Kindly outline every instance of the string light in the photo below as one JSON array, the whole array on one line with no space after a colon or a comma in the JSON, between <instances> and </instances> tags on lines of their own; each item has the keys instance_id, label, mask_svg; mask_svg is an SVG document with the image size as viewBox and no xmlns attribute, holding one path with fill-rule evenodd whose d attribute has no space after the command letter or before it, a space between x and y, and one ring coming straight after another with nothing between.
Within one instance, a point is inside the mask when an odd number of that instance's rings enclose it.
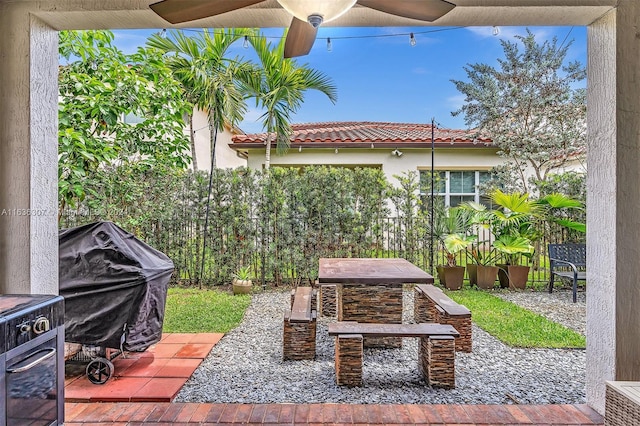
<instances>
[{"instance_id":1,"label":"string light","mask_svg":"<svg viewBox=\"0 0 640 426\"><path fill-rule=\"evenodd\" d=\"M339 152L338 148L335 149L335 154L338 154Z\"/></svg>"},{"instance_id":2,"label":"string light","mask_svg":"<svg viewBox=\"0 0 640 426\"><path fill-rule=\"evenodd\" d=\"M298 152L302 152L302 146L299 146L299 148Z\"/></svg>"},{"instance_id":3,"label":"string light","mask_svg":"<svg viewBox=\"0 0 640 426\"><path fill-rule=\"evenodd\" d=\"M246 50L249 46L249 40L247 35L244 36L243 46Z\"/></svg>"},{"instance_id":4,"label":"string light","mask_svg":"<svg viewBox=\"0 0 640 426\"><path fill-rule=\"evenodd\" d=\"M414 33L410 33L410 44L413 48L416 44L416 40L414 36Z\"/></svg>"},{"instance_id":5,"label":"string light","mask_svg":"<svg viewBox=\"0 0 640 426\"><path fill-rule=\"evenodd\" d=\"M160 35L161 38L166 38L167 34L167 30L166 29L162 29L159 35Z\"/></svg>"},{"instance_id":6,"label":"string light","mask_svg":"<svg viewBox=\"0 0 640 426\"><path fill-rule=\"evenodd\" d=\"M500 34L500 30L498 26L493 26L492 31L493 36L498 36Z\"/></svg>"},{"instance_id":7,"label":"string light","mask_svg":"<svg viewBox=\"0 0 640 426\"><path fill-rule=\"evenodd\" d=\"M327 51L330 52L332 51L332 44L331 39L329 36L327 39Z\"/></svg>"},{"instance_id":8,"label":"string light","mask_svg":"<svg viewBox=\"0 0 640 426\"><path fill-rule=\"evenodd\" d=\"M415 35L456 30L467 28L467 26L459 26L455 27L449 27L433 29L422 31L407 33L376 34L348 36L340 36L331 38L332 42L337 39L341 40L350 39L386 38L391 37L404 37L408 36L417 42ZM279 40L284 38L284 36L269 36L261 34L262 35L256 35L256 37L263 37L268 40ZM205 31L198 29L194 29L187 28L183 29L178 29L178 31L184 32L201 33ZM248 36L244 36L244 40L248 40L249 37L254 37L252 34ZM326 38L327 42L331 39L330 38ZM324 38L317 38L321 40ZM243 41L243 47L245 44Z\"/></svg>"}]
</instances>

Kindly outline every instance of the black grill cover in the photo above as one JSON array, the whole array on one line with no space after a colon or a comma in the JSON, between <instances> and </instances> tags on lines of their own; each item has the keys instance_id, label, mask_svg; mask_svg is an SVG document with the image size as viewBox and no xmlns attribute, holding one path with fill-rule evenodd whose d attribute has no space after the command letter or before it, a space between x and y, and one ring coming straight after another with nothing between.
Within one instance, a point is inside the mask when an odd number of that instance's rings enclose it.
<instances>
[{"instance_id":1,"label":"black grill cover","mask_svg":"<svg viewBox=\"0 0 640 426\"><path fill-rule=\"evenodd\" d=\"M65 341L108 348L120 348L121 339L124 339L123 349L129 351L143 351L161 339L168 284L174 268L173 263L167 256L146 244L111 222L99 222L64 230L59 232L59 290L65 301Z\"/></svg>"}]
</instances>

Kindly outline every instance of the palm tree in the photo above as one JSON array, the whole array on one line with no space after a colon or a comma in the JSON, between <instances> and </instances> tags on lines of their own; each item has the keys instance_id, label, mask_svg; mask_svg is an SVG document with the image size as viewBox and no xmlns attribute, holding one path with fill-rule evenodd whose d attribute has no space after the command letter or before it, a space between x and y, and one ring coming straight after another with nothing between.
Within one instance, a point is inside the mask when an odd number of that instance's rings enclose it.
<instances>
[{"instance_id":1,"label":"palm tree","mask_svg":"<svg viewBox=\"0 0 640 426\"><path fill-rule=\"evenodd\" d=\"M212 160L212 170L215 165L215 147L217 132L224 130L224 124L235 125L243 118L246 109L245 96L238 83L238 79L254 68L249 63L239 58L230 59L226 56L230 46L239 39L245 36L254 34L255 30L245 29L230 29L226 30L216 30L212 33L206 30L192 37L188 37L181 31L171 31L167 38L156 33L148 39L147 45L172 55L166 57L176 79L183 85L187 99L200 109L207 112ZM194 170L197 170L193 125L193 114L190 114L189 119Z\"/></svg>"},{"instance_id":2,"label":"palm tree","mask_svg":"<svg viewBox=\"0 0 640 426\"><path fill-rule=\"evenodd\" d=\"M262 36L249 38L257 54L260 65L259 73L250 74L250 78L246 80L246 89L250 97L255 98L257 106L262 106L266 112L261 116L263 127L267 132L265 163L266 170L270 165L270 155L272 135L276 136L277 149L281 152L289 147L289 138L291 134L290 118L292 114L296 112L303 102L306 90L317 90L327 95L331 102L335 103L337 99L337 90L331 79L321 72L310 68L306 65L299 65L293 60L284 58L285 37L274 47Z\"/></svg>"},{"instance_id":3,"label":"palm tree","mask_svg":"<svg viewBox=\"0 0 640 426\"><path fill-rule=\"evenodd\" d=\"M229 59L226 55L231 45L244 36L256 34L254 30L246 29L227 29L210 32L206 30L193 37L187 37L182 32L172 31L166 39L157 33L148 40L147 45L173 55L167 57L169 66L177 80L181 82L190 101L199 108L207 112L210 136L211 162L202 244L202 253L199 280L201 286L204 272L204 256L206 250L209 209L215 166L215 156L217 133L224 130L225 123L234 126L243 118L246 109L245 96L240 86L240 79L246 78L245 74L254 71L253 65L239 58ZM193 132L193 114L189 116L194 170L197 168Z\"/></svg>"}]
</instances>

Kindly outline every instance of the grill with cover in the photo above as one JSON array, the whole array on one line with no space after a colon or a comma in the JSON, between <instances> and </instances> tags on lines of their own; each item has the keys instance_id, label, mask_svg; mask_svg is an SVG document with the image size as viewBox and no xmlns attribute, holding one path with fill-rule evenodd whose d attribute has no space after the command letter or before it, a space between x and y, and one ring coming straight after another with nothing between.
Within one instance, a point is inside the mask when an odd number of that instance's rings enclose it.
<instances>
[{"instance_id":1,"label":"grill with cover","mask_svg":"<svg viewBox=\"0 0 640 426\"><path fill-rule=\"evenodd\" d=\"M103 356L108 348L117 349L121 351L142 352L161 339L167 289L175 265L166 255L144 243L131 234L111 222L98 222L59 231L59 278L60 294L65 300L65 342L83 344L83 351ZM100 357L90 362L87 368L88 378L95 383L105 383L114 371L110 360Z\"/></svg>"}]
</instances>

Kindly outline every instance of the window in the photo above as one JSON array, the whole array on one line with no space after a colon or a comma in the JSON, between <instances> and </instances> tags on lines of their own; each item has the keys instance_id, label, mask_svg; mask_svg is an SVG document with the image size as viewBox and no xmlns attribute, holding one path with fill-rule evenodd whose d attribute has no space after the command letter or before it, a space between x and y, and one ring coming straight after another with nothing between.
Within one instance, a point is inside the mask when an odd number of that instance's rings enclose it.
<instances>
[{"instance_id":1,"label":"window","mask_svg":"<svg viewBox=\"0 0 640 426\"><path fill-rule=\"evenodd\" d=\"M437 171L435 175L434 190L434 196L442 200L446 206L454 207L462 203L471 201L488 205L489 200L485 195L480 193L480 185L489 180L490 176L489 171L465 171ZM430 195L430 186L431 172L428 170L420 170L421 196L426 196Z\"/></svg>"}]
</instances>

